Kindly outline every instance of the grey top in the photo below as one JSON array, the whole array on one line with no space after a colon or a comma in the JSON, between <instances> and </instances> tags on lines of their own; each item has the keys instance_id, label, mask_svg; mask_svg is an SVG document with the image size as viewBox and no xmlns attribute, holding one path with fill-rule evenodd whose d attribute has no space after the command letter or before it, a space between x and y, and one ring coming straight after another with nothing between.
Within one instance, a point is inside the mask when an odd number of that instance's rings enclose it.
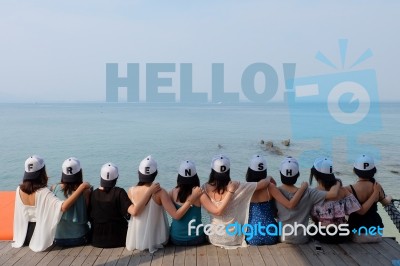
<instances>
[{"instance_id":1,"label":"grey top","mask_svg":"<svg viewBox=\"0 0 400 266\"><path fill-rule=\"evenodd\" d=\"M278 212L278 222L282 222L282 227L286 224L290 224L295 226L295 221L297 224L301 224L307 227L309 223L310 212L314 204L316 204L324 200L326 196L327 192L318 190L311 188L307 188L299 202L296 207L292 209L288 209L276 201L276 204ZM304 231L302 227L297 227L297 234L285 235L285 239L281 235L281 242L289 243L294 244L302 244L308 242L308 236ZM290 193L278 187L282 194L289 200L294 196L294 193ZM291 230L288 228L284 231L288 232Z\"/></svg>"}]
</instances>

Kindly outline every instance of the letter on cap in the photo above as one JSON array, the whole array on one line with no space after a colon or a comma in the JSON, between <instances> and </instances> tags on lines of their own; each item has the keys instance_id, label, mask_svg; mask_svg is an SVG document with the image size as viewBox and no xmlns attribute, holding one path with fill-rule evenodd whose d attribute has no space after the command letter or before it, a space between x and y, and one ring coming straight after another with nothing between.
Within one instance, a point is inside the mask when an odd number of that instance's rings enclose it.
<instances>
[{"instance_id":1,"label":"letter on cap","mask_svg":"<svg viewBox=\"0 0 400 266\"><path fill-rule=\"evenodd\" d=\"M225 172L226 168L226 166L222 165L220 168L221 173L222 172Z\"/></svg>"},{"instance_id":2,"label":"letter on cap","mask_svg":"<svg viewBox=\"0 0 400 266\"><path fill-rule=\"evenodd\" d=\"M109 179L109 177L110 173L108 171L107 173L107 179Z\"/></svg>"},{"instance_id":3,"label":"letter on cap","mask_svg":"<svg viewBox=\"0 0 400 266\"><path fill-rule=\"evenodd\" d=\"M367 168L369 165L369 163L364 163L364 169L368 169Z\"/></svg>"},{"instance_id":4,"label":"letter on cap","mask_svg":"<svg viewBox=\"0 0 400 266\"><path fill-rule=\"evenodd\" d=\"M292 169L287 169L286 172L286 176L292 176Z\"/></svg>"},{"instance_id":5,"label":"letter on cap","mask_svg":"<svg viewBox=\"0 0 400 266\"><path fill-rule=\"evenodd\" d=\"M191 169L185 169L185 176L191 176Z\"/></svg>"},{"instance_id":6,"label":"letter on cap","mask_svg":"<svg viewBox=\"0 0 400 266\"><path fill-rule=\"evenodd\" d=\"M263 170L264 168L264 164L263 163L259 163L258 166L258 170ZM258 156L257 155L257 157L258 157Z\"/></svg>"},{"instance_id":7,"label":"letter on cap","mask_svg":"<svg viewBox=\"0 0 400 266\"><path fill-rule=\"evenodd\" d=\"M332 173L332 166L330 166L330 173Z\"/></svg>"},{"instance_id":8,"label":"letter on cap","mask_svg":"<svg viewBox=\"0 0 400 266\"><path fill-rule=\"evenodd\" d=\"M32 170L33 166L33 164L28 164L28 169L31 170Z\"/></svg>"},{"instance_id":9,"label":"letter on cap","mask_svg":"<svg viewBox=\"0 0 400 266\"><path fill-rule=\"evenodd\" d=\"M72 175L72 167L67 167L67 173Z\"/></svg>"},{"instance_id":10,"label":"letter on cap","mask_svg":"<svg viewBox=\"0 0 400 266\"><path fill-rule=\"evenodd\" d=\"M146 174L150 174L150 167L145 167L145 172Z\"/></svg>"}]
</instances>

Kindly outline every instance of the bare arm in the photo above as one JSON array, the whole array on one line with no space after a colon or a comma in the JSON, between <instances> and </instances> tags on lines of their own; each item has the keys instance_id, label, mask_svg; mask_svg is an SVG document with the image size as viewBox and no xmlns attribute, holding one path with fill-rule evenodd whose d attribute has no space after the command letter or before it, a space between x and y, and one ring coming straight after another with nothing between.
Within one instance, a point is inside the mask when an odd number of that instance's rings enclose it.
<instances>
[{"instance_id":1,"label":"bare arm","mask_svg":"<svg viewBox=\"0 0 400 266\"><path fill-rule=\"evenodd\" d=\"M210 199L206 193L203 193L200 197L200 201L203 207L210 213L214 215L219 216L223 213L225 209L228 205L234 194L238 186L238 182L233 182L231 181L228 185L227 189L228 193L227 193L219 206L217 206L213 203L212 203Z\"/></svg>"},{"instance_id":2,"label":"bare arm","mask_svg":"<svg viewBox=\"0 0 400 266\"><path fill-rule=\"evenodd\" d=\"M271 179L271 177L269 176L265 179L263 179L257 182L256 191L261 190L259 189L264 189L268 187L270 183Z\"/></svg>"},{"instance_id":3,"label":"bare arm","mask_svg":"<svg viewBox=\"0 0 400 266\"><path fill-rule=\"evenodd\" d=\"M146 192L144 196L141 200L140 200L134 204L130 205L130 206L128 209L128 214L129 212L132 216L136 216L140 214L143 210L145 206L148 202L152 196L154 194L160 190L161 189L159 183L153 183ZM130 198L132 202L132 198ZM128 196L131 197L131 195Z\"/></svg>"},{"instance_id":4,"label":"bare arm","mask_svg":"<svg viewBox=\"0 0 400 266\"><path fill-rule=\"evenodd\" d=\"M63 202L61 206L61 210L62 212L66 212L75 202L79 197L86 189L90 188L90 184L86 182L82 182L84 183L80 184L76 191L75 191Z\"/></svg>"},{"instance_id":5,"label":"bare arm","mask_svg":"<svg viewBox=\"0 0 400 266\"><path fill-rule=\"evenodd\" d=\"M270 184L268 188L270 193L275 200L282 204L285 208L290 209L296 207L306 189L307 189L308 185L308 183L307 182L303 182L301 186L290 201L284 196L274 184Z\"/></svg>"},{"instance_id":6,"label":"bare arm","mask_svg":"<svg viewBox=\"0 0 400 266\"><path fill-rule=\"evenodd\" d=\"M325 199L330 200L335 199L338 195L339 190L341 186L341 184L338 180L335 185L331 187L331 188L327 193L325 197Z\"/></svg>"},{"instance_id":7,"label":"bare arm","mask_svg":"<svg viewBox=\"0 0 400 266\"><path fill-rule=\"evenodd\" d=\"M187 199L185 203L177 210L167 192L163 189L157 193L160 193L159 196L161 200L163 207L173 219L178 220L183 217L183 216L188 210L191 206L192 202L194 202L202 193L201 189L199 187L195 187L194 189L193 187L192 193Z\"/></svg>"}]
</instances>

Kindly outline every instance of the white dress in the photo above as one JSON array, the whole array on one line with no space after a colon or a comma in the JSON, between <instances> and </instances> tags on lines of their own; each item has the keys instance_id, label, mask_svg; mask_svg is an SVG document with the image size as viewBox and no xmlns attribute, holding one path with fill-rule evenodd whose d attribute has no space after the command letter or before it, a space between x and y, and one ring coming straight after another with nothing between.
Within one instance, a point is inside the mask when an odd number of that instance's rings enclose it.
<instances>
[{"instance_id":1,"label":"white dress","mask_svg":"<svg viewBox=\"0 0 400 266\"><path fill-rule=\"evenodd\" d=\"M247 182L245 183L239 183L239 186L235 192L233 197L228 204L223 213L219 216L214 215L210 213L210 223L215 227L223 225L225 229L229 224L234 224L236 223L241 226L248 223L249 211L250 202L253 194L256 188L257 184L256 182ZM238 233L234 234L235 227L229 225L228 230L233 234L231 235L226 233L222 235L216 234L209 235L209 240L213 245L225 248L226 249L234 249L240 247L246 247L245 235L243 233L239 234ZM216 201L209 195L210 198L213 203L218 206L221 204L221 201ZM205 192L206 190L206 185L202 185Z\"/></svg>"},{"instance_id":2,"label":"white dress","mask_svg":"<svg viewBox=\"0 0 400 266\"><path fill-rule=\"evenodd\" d=\"M35 194L35 206L24 205L20 197L20 188L17 186L15 201L14 219L13 240L12 247L19 248L23 246L26 236L29 221L30 222L36 222L36 224L29 246L32 251L38 252L43 251L53 244L57 226L62 216L61 207L63 201L59 200L48 188L39 189Z\"/></svg>"},{"instance_id":3,"label":"white dress","mask_svg":"<svg viewBox=\"0 0 400 266\"><path fill-rule=\"evenodd\" d=\"M151 198L147 204L142 212L137 216L131 216L128 225L128 229L126 239L126 248L131 251L135 249L142 250L148 249L150 253L154 253L156 251L168 242L169 234L169 225L167 217L163 207L159 205ZM131 194L132 188L131 187L130 192Z\"/></svg>"}]
</instances>

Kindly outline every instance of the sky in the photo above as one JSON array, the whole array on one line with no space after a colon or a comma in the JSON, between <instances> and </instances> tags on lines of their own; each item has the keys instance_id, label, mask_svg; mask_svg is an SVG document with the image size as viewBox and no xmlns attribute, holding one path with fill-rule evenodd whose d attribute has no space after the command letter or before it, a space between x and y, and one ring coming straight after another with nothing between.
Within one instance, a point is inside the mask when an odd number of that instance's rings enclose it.
<instances>
[{"instance_id":1,"label":"sky","mask_svg":"<svg viewBox=\"0 0 400 266\"><path fill-rule=\"evenodd\" d=\"M278 86L270 101L282 101L284 97L285 83L283 63L296 63L295 78L343 73L353 71L374 70L377 87L379 101L400 101L397 64L400 59L400 36L397 29L400 24L400 1L271 1L251 0L247 1L229 0L156 1L152 0L128 1L76 1L23 1L2 0L0 12L0 31L2 38L0 44L0 102L104 102L106 98L106 63L117 63L120 77L127 76L127 63L139 63L139 101L146 101L146 65L152 63L171 63L175 65L175 71L158 74L171 79L170 86L160 88L160 92L175 93L177 102L180 98L180 63L192 63L193 91L207 93L210 101L213 77L212 64L224 63L224 92L238 92L241 100L246 100L241 83L243 74L248 67L255 63L269 64L276 73ZM261 73L254 76L255 90L260 93L265 90L266 78ZM347 40L347 48L343 63L340 55L339 40ZM370 56L359 64L350 68L365 51L370 51ZM316 59L318 52L331 62L334 68ZM120 99L124 100L124 90L120 89Z\"/></svg>"}]
</instances>

